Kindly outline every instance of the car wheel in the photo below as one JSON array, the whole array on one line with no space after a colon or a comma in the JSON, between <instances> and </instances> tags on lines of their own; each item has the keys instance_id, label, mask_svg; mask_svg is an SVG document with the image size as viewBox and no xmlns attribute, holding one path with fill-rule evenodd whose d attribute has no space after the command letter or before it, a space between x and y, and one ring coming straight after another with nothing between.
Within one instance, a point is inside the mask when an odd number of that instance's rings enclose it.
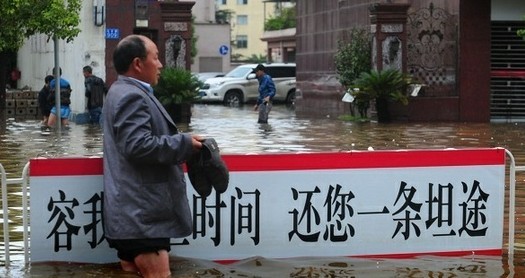
<instances>
[{"instance_id":1,"label":"car wheel","mask_svg":"<svg viewBox=\"0 0 525 278\"><path fill-rule=\"evenodd\" d=\"M242 93L237 91L226 92L224 99L224 104L229 106L233 106L235 107L240 106L243 104L243 100Z\"/></svg>"},{"instance_id":2,"label":"car wheel","mask_svg":"<svg viewBox=\"0 0 525 278\"><path fill-rule=\"evenodd\" d=\"M285 102L286 102L286 105L291 105L295 104L296 94L295 95L295 90L291 90L293 91L290 91L287 95Z\"/></svg>"}]
</instances>

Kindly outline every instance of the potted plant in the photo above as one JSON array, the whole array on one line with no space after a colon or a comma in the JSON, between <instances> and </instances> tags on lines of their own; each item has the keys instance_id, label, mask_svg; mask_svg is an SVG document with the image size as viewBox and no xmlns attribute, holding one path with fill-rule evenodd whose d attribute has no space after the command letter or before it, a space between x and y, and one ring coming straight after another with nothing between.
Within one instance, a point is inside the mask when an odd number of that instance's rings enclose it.
<instances>
[{"instance_id":1,"label":"potted plant","mask_svg":"<svg viewBox=\"0 0 525 278\"><path fill-rule=\"evenodd\" d=\"M197 77L193 75L190 71L184 69L172 67L162 69L158 84L154 88L154 93L176 123L189 123L191 118L191 106L198 96L198 90L201 84Z\"/></svg>"},{"instance_id":2,"label":"potted plant","mask_svg":"<svg viewBox=\"0 0 525 278\"><path fill-rule=\"evenodd\" d=\"M378 122L390 122L389 102L398 102L404 105L408 105L408 98L407 89L411 82L411 78L398 70L392 69L380 70L382 71L373 70L369 72L364 72L356 79L353 87L357 89L352 90L352 94L357 102L367 102L371 100L375 100L375 105L377 114Z\"/></svg>"}]
</instances>

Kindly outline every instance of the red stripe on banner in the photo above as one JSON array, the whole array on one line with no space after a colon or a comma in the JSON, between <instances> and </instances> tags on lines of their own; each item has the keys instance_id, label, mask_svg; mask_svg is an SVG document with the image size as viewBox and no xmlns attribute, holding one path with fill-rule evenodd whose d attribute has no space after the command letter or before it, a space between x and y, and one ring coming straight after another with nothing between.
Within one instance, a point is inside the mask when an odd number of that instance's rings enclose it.
<instances>
[{"instance_id":1,"label":"red stripe on banner","mask_svg":"<svg viewBox=\"0 0 525 278\"><path fill-rule=\"evenodd\" d=\"M410 167L434 167L488 165L505 165L505 150L501 148L494 148L490 149L475 149L417 150L375 151L358 151L334 153L264 154L237 155L231 154L222 156L230 171L265 171L331 169L393 168ZM30 160L30 176L90 175L103 175L102 158L74 157L76 158L39 158Z\"/></svg>"},{"instance_id":2,"label":"red stripe on banner","mask_svg":"<svg viewBox=\"0 0 525 278\"><path fill-rule=\"evenodd\" d=\"M336 169L386 168L417 167L460 166L485 165L505 165L505 150L500 148L495 149L441 150L411 150L389 151L374 151L335 153L315 153L293 154L251 155L225 155L223 157L230 171L262 171L295 170Z\"/></svg>"},{"instance_id":3,"label":"red stripe on banner","mask_svg":"<svg viewBox=\"0 0 525 278\"><path fill-rule=\"evenodd\" d=\"M65 176L88 175L103 175L103 163L101 157L95 157L91 158L85 157L69 157L67 158L36 158L30 160L30 168L29 170L30 176Z\"/></svg>"}]
</instances>

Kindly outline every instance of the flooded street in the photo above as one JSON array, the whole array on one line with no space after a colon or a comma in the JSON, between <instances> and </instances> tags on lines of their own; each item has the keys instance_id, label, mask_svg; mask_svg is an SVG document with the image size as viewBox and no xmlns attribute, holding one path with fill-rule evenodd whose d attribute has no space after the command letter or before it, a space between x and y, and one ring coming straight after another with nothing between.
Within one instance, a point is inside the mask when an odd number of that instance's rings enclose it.
<instances>
[{"instance_id":1,"label":"flooded street","mask_svg":"<svg viewBox=\"0 0 525 278\"><path fill-rule=\"evenodd\" d=\"M221 148L221 153L232 154L261 153L336 152L354 150L438 149L453 148L502 147L512 152L518 166L525 166L525 150L523 140L525 136L525 123L402 123L380 124L373 122L347 122L332 118L298 118L293 110L281 105L275 105L270 115L269 124L257 124L257 115L250 104L240 108L233 108L216 105L196 104L193 109L192 123L178 126L180 130L215 138ZM319 257L314 254L300 254L310 256L289 259L249 258L232 264L224 265L210 261L172 256L172 272L174 277L525 277L525 230L525 223L521 220L525 212L525 196L522 189L525 184L525 175L517 173L516 240L517 250L514 258L495 256L440 257L426 256L404 259L372 259L337 257ZM0 163L4 166L8 179L21 177L22 169L29 159L35 157L102 156L102 129L97 126L71 124L71 129L60 134L42 134L38 120L5 120L0 117ZM41 263L25 268L23 260L20 188L10 187L9 191L11 242L15 249L11 255L12 265L8 268L3 267L4 257L2 241L0 260L0 277L139 277L134 274L124 274L116 264L102 265L91 264ZM504 245L508 244L504 230Z\"/></svg>"}]
</instances>

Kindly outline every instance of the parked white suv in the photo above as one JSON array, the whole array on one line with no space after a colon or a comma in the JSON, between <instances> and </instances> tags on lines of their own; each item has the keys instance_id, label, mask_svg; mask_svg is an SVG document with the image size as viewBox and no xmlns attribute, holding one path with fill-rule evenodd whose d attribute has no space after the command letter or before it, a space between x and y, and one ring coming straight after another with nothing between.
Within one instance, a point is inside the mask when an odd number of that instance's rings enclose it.
<instances>
[{"instance_id":1,"label":"parked white suv","mask_svg":"<svg viewBox=\"0 0 525 278\"><path fill-rule=\"evenodd\" d=\"M223 77L211 78L206 80L204 86L198 91L201 97L201 101L206 102L221 102L227 105L241 105L249 101L255 101L258 97L258 81L252 70L258 64L245 64L237 67L228 73ZM269 63L265 65L265 73L271 76L276 86L276 95L272 100L284 102L291 104L295 101L296 79L296 67L295 63Z\"/></svg>"}]
</instances>

